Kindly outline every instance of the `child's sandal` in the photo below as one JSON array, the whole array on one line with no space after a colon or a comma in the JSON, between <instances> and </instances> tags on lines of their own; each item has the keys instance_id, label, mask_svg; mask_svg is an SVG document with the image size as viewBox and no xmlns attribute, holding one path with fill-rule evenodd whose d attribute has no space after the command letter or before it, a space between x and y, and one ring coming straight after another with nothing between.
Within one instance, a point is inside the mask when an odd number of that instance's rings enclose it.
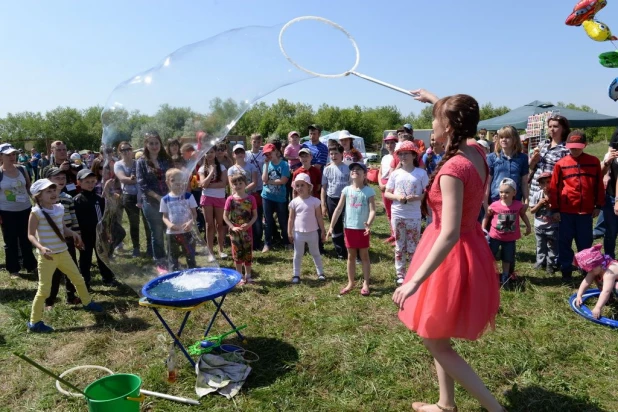
<instances>
[{"instance_id":1,"label":"child's sandal","mask_svg":"<svg viewBox=\"0 0 618 412\"><path fill-rule=\"evenodd\" d=\"M449 407L444 407L440 405L437 403L433 404L429 404L421 402L414 402L412 405L413 410L419 412L424 412L424 408L428 406L434 406L438 408L439 410L447 412L457 412L458 410L457 406Z\"/></svg>"}]
</instances>

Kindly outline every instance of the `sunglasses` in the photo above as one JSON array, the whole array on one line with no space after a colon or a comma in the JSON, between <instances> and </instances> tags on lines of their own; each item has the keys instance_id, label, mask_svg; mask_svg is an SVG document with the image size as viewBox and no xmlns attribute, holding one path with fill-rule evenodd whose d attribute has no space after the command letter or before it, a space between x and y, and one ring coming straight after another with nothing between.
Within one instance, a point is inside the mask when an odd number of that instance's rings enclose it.
<instances>
[{"instance_id":1,"label":"sunglasses","mask_svg":"<svg viewBox=\"0 0 618 412\"><path fill-rule=\"evenodd\" d=\"M132 148L127 148L119 150L124 153L124 152L128 152L132 151Z\"/></svg>"}]
</instances>

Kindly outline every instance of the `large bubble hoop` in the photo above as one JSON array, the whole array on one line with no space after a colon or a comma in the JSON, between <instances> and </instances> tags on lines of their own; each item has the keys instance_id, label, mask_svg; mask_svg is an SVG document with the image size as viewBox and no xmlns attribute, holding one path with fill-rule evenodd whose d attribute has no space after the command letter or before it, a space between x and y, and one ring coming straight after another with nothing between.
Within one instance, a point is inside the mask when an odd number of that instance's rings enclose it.
<instances>
[{"instance_id":1,"label":"large bubble hoop","mask_svg":"<svg viewBox=\"0 0 618 412\"><path fill-rule=\"evenodd\" d=\"M408 90L396 86L357 72L355 72L360 62L360 51L356 42L351 34L340 25L334 22L324 18L316 16L302 16L291 20L283 26L279 34L279 46L282 53L287 60L294 66L300 70L313 76L325 78L338 78L347 76L351 74L361 78L389 88L410 96L417 96ZM349 70L336 74L325 74L312 71L296 63L287 53L283 44L283 35L287 29L296 23L307 20L314 20L328 25L340 31L347 36L353 46L356 56L354 64Z\"/></svg>"}]
</instances>

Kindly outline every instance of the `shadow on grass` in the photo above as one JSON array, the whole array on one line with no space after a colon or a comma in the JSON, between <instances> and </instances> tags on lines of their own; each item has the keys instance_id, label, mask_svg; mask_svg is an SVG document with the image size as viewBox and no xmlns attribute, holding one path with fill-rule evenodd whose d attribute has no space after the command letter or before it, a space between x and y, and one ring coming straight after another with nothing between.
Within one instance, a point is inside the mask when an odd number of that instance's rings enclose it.
<instances>
[{"instance_id":1,"label":"shadow on grass","mask_svg":"<svg viewBox=\"0 0 618 412\"><path fill-rule=\"evenodd\" d=\"M32 301L36 293L36 289L18 288L2 288L0 291L0 301L4 304L11 302L24 301Z\"/></svg>"},{"instance_id":2,"label":"shadow on grass","mask_svg":"<svg viewBox=\"0 0 618 412\"><path fill-rule=\"evenodd\" d=\"M79 326L63 328L57 328L55 332L69 332L95 330L112 330L123 333L130 333L138 331L143 331L149 329L152 325L141 318L137 317L124 317L117 319L106 313L99 314L95 314L95 319L96 323L94 325L86 326Z\"/></svg>"},{"instance_id":3,"label":"shadow on grass","mask_svg":"<svg viewBox=\"0 0 618 412\"><path fill-rule=\"evenodd\" d=\"M574 397L549 391L545 389L535 386L520 388L516 387L504 394L511 406L507 409L511 412L523 411L548 412L560 411L597 412L610 412L599 407L587 398L583 397Z\"/></svg>"},{"instance_id":4,"label":"shadow on grass","mask_svg":"<svg viewBox=\"0 0 618 412\"><path fill-rule=\"evenodd\" d=\"M519 264L519 262L526 263L532 263L532 264L536 263L536 253L533 253L528 251L524 251L520 250L521 251L517 251L516 260Z\"/></svg>"},{"instance_id":5,"label":"shadow on grass","mask_svg":"<svg viewBox=\"0 0 618 412\"><path fill-rule=\"evenodd\" d=\"M260 358L257 362L251 363L252 371L245 385L246 389L266 387L271 385L280 378L295 369L295 365L298 361L299 357L298 353L295 347L288 343L277 339L265 337L248 337L248 343L242 346L246 349L256 353Z\"/></svg>"}]
</instances>

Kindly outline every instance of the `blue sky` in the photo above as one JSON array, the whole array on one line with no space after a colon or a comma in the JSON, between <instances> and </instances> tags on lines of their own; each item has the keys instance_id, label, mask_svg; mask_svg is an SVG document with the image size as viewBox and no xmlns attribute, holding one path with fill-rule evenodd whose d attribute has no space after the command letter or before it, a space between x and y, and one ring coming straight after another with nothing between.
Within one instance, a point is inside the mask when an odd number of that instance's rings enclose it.
<instances>
[{"instance_id":1,"label":"blue sky","mask_svg":"<svg viewBox=\"0 0 618 412\"><path fill-rule=\"evenodd\" d=\"M360 72L408 89L423 87L442 95L467 92L483 103L489 102L514 108L534 100L562 101L589 105L603 114L616 115L618 108L607 96L607 86L618 75L618 71L602 67L598 62L598 53L615 49L610 42L599 43L589 39L582 28L565 26L564 21L575 3L556 0L487 1L439 1L394 0L388 1L334 0L325 1L219 0L161 2L108 0L103 2L54 1L46 2L22 0L0 4L0 117L9 112L50 110L58 106L83 108L98 104L103 105L117 84L154 65L171 52L184 45L208 38L231 28L253 25L275 25L303 15L318 15L339 23L355 37L361 52ZM341 106L396 105L404 114L421 111L423 105L401 94L353 77L336 79L313 79L283 88L266 98L267 103L278 97L308 103L316 107L323 103ZM349 49L343 51L336 35L321 32L295 46L301 50L305 47L314 54L350 56ZM596 17L618 31L618 4L610 3ZM242 57L230 51L230 64L244 64ZM339 61L332 68L347 66ZM321 67L330 67L327 60Z\"/></svg>"}]
</instances>

